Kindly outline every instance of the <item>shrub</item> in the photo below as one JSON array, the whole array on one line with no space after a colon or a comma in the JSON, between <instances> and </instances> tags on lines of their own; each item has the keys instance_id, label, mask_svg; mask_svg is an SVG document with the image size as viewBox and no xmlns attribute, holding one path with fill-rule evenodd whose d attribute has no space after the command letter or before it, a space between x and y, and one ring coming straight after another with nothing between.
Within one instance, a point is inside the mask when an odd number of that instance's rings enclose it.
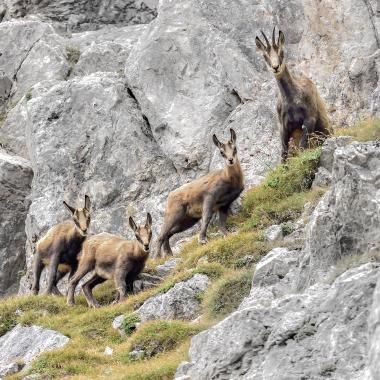
<instances>
[{"instance_id":1,"label":"shrub","mask_svg":"<svg viewBox=\"0 0 380 380\"><path fill-rule=\"evenodd\" d=\"M140 318L139 317L136 313L132 313L132 314L127 315L123 321L121 327L127 336L131 335L136 329L136 324L140 322Z\"/></svg>"}]
</instances>

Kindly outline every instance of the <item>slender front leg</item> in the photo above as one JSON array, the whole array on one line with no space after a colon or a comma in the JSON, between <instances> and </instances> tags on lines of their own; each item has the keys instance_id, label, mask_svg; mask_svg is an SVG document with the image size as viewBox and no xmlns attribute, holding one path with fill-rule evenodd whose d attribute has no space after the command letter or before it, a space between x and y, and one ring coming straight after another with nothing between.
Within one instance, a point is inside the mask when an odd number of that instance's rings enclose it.
<instances>
[{"instance_id":1,"label":"slender front leg","mask_svg":"<svg viewBox=\"0 0 380 380\"><path fill-rule=\"evenodd\" d=\"M44 267L44 266L41 259L41 255L38 253L37 253L34 264L34 271L33 276L34 276L33 280L32 291L34 295L37 295L39 291L40 285L40 279L42 271Z\"/></svg>"},{"instance_id":2,"label":"slender front leg","mask_svg":"<svg viewBox=\"0 0 380 380\"><path fill-rule=\"evenodd\" d=\"M282 150L282 163L284 163L287 159L288 156L289 142L290 135L289 134L288 128L287 128L285 123L282 124L281 132Z\"/></svg>"},{"instance_id":3,"label":"slender front leg","mask_svg":"<svg viewBox=\"0 0 380 380\"><path fill-rule=\"evenodd\" d=\"M59 252L56 251L51 257L50 259L49 268L49 272L48 276L46 294L48 295L53 293L53 289L55 286L57 273L59 261Z\"/></svg>"},{"instance_id":4,"label":"slender front leg","mask_svg":"<svg viewBox=\"0 0 380 380\"><path fill-rule=\"evenodd\" d=\"M203 208L201 226L199 237L199 243L204 244L207 242L206 235L208 226L211 220L213 212L213 200L211 196L207 197L206 197L203 203Z\"/></svg>"},{"instance_id":5,"label":"slender front leg","mask_svg":"<svg viewBox=\"0 0 380 380\"><path fill-rule=\"evenodd\" d=\"M118 297L116 302L122 302L126 299L127 286L126 282L128 274L129 273L131 272L133 268L133 264L128 261L123 263L118 263L115 271L114 278L115 286L118 292Z\"/></svg>"},{"instance_id":6,"label":"slender front leg","mask_svg":"<svg viewBox=\"0 0 380 380\"><path fill-rule=\"evenodd\" d=\"M308 146L308 144L310 136L311 135L313 134L315 130L315 126L316 122L315 118L311 118L304 121L302 128L302 136L300 144L300 148L302 149L306 149Z\"/></svg>"},{"instance_id":7,"label":"slender front leg","mask_svg":"<svg viewBox=\"0 0 380 380\"><path fill-rule=\"evenodd\" d=\"M230 204L227 205L222 207L218 210L219 216L219 229L220 233L224 236L228 234L226 223L228 215Z\"/></svg>"}]
</instances>

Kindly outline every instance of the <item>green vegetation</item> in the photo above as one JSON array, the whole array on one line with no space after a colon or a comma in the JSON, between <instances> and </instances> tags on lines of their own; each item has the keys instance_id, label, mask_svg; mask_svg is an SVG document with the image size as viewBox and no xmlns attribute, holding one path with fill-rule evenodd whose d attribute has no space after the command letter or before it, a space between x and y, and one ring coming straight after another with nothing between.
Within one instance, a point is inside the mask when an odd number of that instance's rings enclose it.
<instances>
[{"instance_id":1,"label":"green vegetation","mask_svg":"<svg viewBox=\"0 0 380 380\"><path fill-rule=\"evenodd\" d=\"M349 128L341 128L336 130L335 135L338 136L350 136L356 141L363 141L361 142L380 140L380 119L372 118L361 122L359 124Z\"/></svg>"},{"instance_id":2,"label":"green vegetation","mask_svg":"<svg viewBox=\"0 0 380 380\"><path fill-rule=\"evenodd\" d=\"M243 271L232 271L226 276L215 282L209 291L208 291L204 301L204 311L209 320L217 320L226 316L238 308L244 297L248 296L251 288L253 272L245 270Z\"/></svg>"},{"instance_id":3,"label":"green vegetation","mask_svg":"<svg viewBox=\"0 0 380 380\"><path fill-rule=\"evenodd\" d=\"M140 322L140 319L138 315L134 313L127 315L123 321L121 327L127 336L131 335L135 330L136 328L136 324Z\"/></svg>"}]
</instances>

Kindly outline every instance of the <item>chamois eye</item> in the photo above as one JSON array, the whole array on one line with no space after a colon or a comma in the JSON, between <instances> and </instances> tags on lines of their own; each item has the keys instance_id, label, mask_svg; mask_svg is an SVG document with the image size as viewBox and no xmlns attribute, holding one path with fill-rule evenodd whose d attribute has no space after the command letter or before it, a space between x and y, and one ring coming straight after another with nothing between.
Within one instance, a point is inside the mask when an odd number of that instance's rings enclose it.
<instances>
[{"instance_id":1,"label":"chamois eye","mask_svg":"<svg viewBox=\"0 0 380 380\"><path fill-rule=\"evenodd\" d=\"M222 151L220 151L220 152L222 156L222 157L226 157L225 153Z\"/></svg>"},{"instance_id":2,"label":"chamois eye","mask_svg":"<svg viewBox=\"0 0 380 380\"><path fill-rule=\"evenodd\" d=\"M238 153L237 152L237 148L235 147L233 151L234 154Z\"/></svg>"}]
</instances>

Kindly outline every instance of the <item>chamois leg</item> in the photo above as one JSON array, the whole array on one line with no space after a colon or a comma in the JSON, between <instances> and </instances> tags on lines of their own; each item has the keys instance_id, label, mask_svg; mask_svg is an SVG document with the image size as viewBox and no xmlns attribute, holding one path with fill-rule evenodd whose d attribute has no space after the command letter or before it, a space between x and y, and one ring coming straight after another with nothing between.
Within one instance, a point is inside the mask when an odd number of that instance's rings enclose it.
<instances>
[{"instance_id":1,"label":"chamois leg","mask_svg":"<svg viewBox=\"0 0 380 380\"><path fill-rule=\"evenodd\" d=\"M48 295L53 293L53 289L56 285L56 278L58 269L59 261L59 252L57 251L56 250L50 258L49 267L49 272L48 276L46 294Z\"/></svg>"},{"instance_id":2,"label":"chamois leg","mask_svg":"<svg viewBox=\"0 0 380 380\"><path fill-rule=\"evenodd\" d=\"M282 151L282 163L286 162L288 155L289 143L290 135L287 127L283 124L281 130Z\"/></svg>"},{"instance_id":3,"label":"chamois leg","mask_svg":"<svg viewBox=\"0 0 380 380\"><path fill-rule=\"evenodd\" d=\"M66 274L66 272L60 272L58 269L57 272L54 284L52 290L52 294L59 296L63 296L61 292L59 290L57 286L59 282Z\"/></svg>"},{"instance_id":4,"label":"chamois leg","mask_svg":"<svg viewBox=\"0 0 380 380\"><path fill-rule=\"evenodd\" d=\"M75 289L79 282L86 274L92 270L94 266L92 261L81 261L76 272L72 277L69 283L67 295L67 304L71 306L75 304L74 297Z\"/></svg>"},{"instance_id":5,"label":"chamois leg","mask_svg":"<svg viewBox=\"0 0 380 380\"><path fill-rule=\"evenodd\" d=\"M83 292L88 303L89 307L96 308L100 306L98 302L94 297L92 291L94 287L106 281L105 279L99 276L95 273L91 276L91 277L82 287Z\"/></svg>"},{"instance_id":6,"label":"chamois leg","mask_svg":"<svg viewBox=\"0 0 380 380\"><path fill-rule=\"evenodd\" d=\"M37 253L34 264L33 277L33 282L32 289L31 289L34 295L37 295L39 291L40 285L40 279L42 271L44 267L44 266L41 259L41 255L38 253Z\"/></svg>"},{"instance_id":7,"label":"chamois leg","mask_svg":"<svg viewBox=\"0 0 380 380\"><path fill-rule=\"evenodd\" d=\"M201 227L199 237L199 243L204 244L207 242L206 235L208 226L211 220L213 213L213 202L212 197L209 197L204 200L203 205L203 211L202 216Z\"/></svg>"},{"instance_id":8,"label":"chamois leg","mask_svg":"<svg viewBox=\"0 0 380 380\"><path fill-rule=\"evenodd\" d=\"M228 233L226 224L228 213L230 206L230 204L227 205L222 207L218 210L219 216L219 229L220 233L224 236Z\"/></svg>"},{"instance_id":9,"label":"chamois leg","mask_svg":"<svg viewBox=\"0 0 380 380\"><path fill-rule=\"evenodd\" d=\"M115 286L119 294L116 302L122 302L124 301L126 297L127 287L127 275L133 271L133 265L131 262L127 262L120 265L118 266L115 271L114 278Z\"/></svg>"},{"instance_id":10,"label":"chamois leg","mask_svg":"<svg viewBox=\"0 0 380 380\"><path fill-rule=\"evenodd\" d=\"M311 118L304 121L302 128L302 136L300 144L300 148L302 149L306 149L308 146L309 139L312 134L314 133L315 129L316 122L315 118Z\"/></svg>"}]
</instances>

